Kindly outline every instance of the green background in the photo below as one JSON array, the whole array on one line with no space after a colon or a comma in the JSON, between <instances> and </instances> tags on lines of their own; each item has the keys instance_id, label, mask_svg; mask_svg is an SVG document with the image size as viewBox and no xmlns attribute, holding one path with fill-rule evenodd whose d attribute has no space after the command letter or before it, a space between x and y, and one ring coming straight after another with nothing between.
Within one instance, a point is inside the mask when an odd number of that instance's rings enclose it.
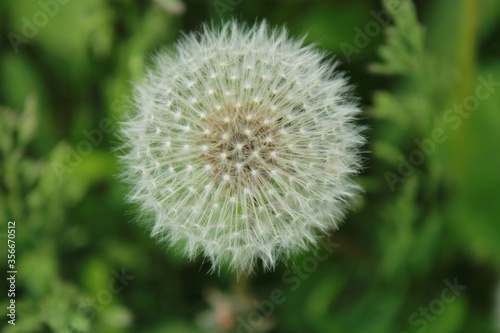
<instances>
[{"instance_id":1,"label":"green background","mask_svg":"<svg viewBox=\"0 0 500 333\"><path fill-rule=\"evenodd\" d=\"M500 82L500 2L496 0L380 1L232 0L209 1L69 0L61 1L4 0L0 2L0 270L2 278L0 332L181 332L291 332L407 333L500 332L500 174L500 88L497 82L486 87L484 81ZM210 266L201 259L191 263L148 238L148 230L134 222L135 208L124 202L127 190L116 178L118 170L115 153L117 121L128 107L132 83L141 79L153 53L208 20L225 21L234 17L250 24L264 18L274 25L286 25L294 37L307 33L306 43L313 43L341 61L357 90L364 112L360 122L368 126L365 171L356 179L366 190L353 205L341 229L327 237L336 247L326 259L321 247L272 272L261 272L238 282L232 273L208 274ZM7 223L16 220L16 326L6 324ZM467 287L453 294L448 285L454 282ZM129 279L116 280L118 272L125 272Z\"/></svg>"}]
</instances>

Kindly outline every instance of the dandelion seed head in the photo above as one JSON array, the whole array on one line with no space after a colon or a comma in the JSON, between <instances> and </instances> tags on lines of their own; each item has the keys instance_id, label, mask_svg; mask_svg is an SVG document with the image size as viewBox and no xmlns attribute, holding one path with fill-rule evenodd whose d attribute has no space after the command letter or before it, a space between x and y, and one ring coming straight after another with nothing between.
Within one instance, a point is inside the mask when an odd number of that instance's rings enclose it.
<instances>
[{"instance_id":1,"label":"dandelion seed head","mask_svg":"<svg viewBox=\"0 0 500 333\"><path fill-rule=\"evenodd\" d=\"M124 180L131 185L130 201L136 203L143 214L141 219L151 227L152 235L161 241L181 249L190 259L202 254L212 262L215 270L224 265L239 272L250 272L260 260L265 268L273 268L278 261L288 259L312 246L326 231L337 228L349 203L360 189L351 178L361 169L359 150L364 141L361 128L354 123L360 111L343 74L335 71L336 63L326 62L324 54L289 37L285 29L271 28L264 22L249 28L232 21L219 28L205 26L201 33L187 35L177 44L173 53L160 53L143 82L136 86L133 114L121 125L124 152L121 156Z\"/></svg>"}]
</instances>

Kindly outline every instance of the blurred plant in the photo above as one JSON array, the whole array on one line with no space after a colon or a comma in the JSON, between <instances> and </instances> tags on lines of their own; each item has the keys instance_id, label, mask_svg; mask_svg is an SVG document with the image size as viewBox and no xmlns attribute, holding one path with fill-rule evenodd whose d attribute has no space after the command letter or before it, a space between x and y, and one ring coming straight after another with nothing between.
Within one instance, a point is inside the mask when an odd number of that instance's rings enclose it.
<instances>
[{"instance_id":1,"label":"blurred plant","mask_svg":"<svg viewBox=\"0 0 500 333\"><path fill-rule=\"evenodd\" d=\"M89 296L72 282L65 281L61 276L61 268L58 258L64 251L81 245L85 238L84 230L76 226L64 225L69 209L82 200L89 186L99 173L82 173L80 168L75 176L62 183L58 179L51 166L52 162L63 162L68 144L62 142L54 148L48 159L34 159L31 147L36 135L38 124L37 99L33 96L29 96L23 111L19 112L0 107L0 221L15 220L17 228L16 237L16 267L18 272L16 284L16 310L18 319L15 326L8 325L2 332L8 333L25 332L43 332L47 326L52 332L89 332L94 316L87 315L93 305L89 303ZM115 305L102 312L96 321L101 322L111 321L114 327L130 323L130 314L126 308ZM3 272L8 270L3 265L7 262L2 260L0 268ZM7 304L2 297L1 307L5 309ZM2 258L7 258L6 254L2 253Z\"/></svg>"},{"instance_id":2,"label":"blurred plant","mask_svg":"<svg viewBox=\"0 0 500 333\"><path fill-rule=\"evenodd\" d=\"M216 333L221 332L238 332L244 330L257 333L262 333L270 331L276 324L271 315L265 316L258 312L258 303L255 298L255 296L248 292L246 284L249 281L245 279L240 279L234 289L226 292L216 289L209 289L205 291L204 296L211 308L198 314L196 318L196 322L203 331ZM254 321L252 324L247 323L249 317Z\"/></svg>"}]
</instances>

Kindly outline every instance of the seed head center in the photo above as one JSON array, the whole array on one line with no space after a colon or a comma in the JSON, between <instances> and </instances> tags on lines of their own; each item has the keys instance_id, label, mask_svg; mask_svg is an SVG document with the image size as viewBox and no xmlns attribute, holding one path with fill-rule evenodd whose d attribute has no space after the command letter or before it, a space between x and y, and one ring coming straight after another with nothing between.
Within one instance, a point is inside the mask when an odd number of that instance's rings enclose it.
<instances>
[{"instance_id":1,"label":"seed head center","mask_svg":"<svg viewBox=\"0 0 500 333\"><path fill-rule=\"evenodd\" d=\"M270 117L270 113L258 107L226 107L207 116L207 127L204 133L203 145L209 148L202 152L203 159L210 165L216 179L227 186L243 185L257 181L256 175L265 176L272 166L276 164L279 153L279 126Z\"/></svg>"}]
</instances>

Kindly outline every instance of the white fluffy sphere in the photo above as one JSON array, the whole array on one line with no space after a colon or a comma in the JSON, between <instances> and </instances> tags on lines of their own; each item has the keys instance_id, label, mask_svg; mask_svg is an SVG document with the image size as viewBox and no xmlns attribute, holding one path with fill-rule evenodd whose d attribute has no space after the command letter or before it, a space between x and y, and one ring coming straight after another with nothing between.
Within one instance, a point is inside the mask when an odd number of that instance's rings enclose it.
<instances>
[{"instance_id":1,"label":"white fluffy sphere","mask_svg":"<svg viewBox=\"0 0 500 333\"><path fill-rule=\"evenodd\" d=\"M248 28L233 21L220 28L207 26L199 33L185 36L175 45L175 51L158 54L144 81L135 87L134 112L121 126L125 153L121 156L124 167L123 177L132 187L129 199L138 205L142 213L141 220L151 224L152 235L172 246L180 248L192 259L201 253L212 262L215 270L224 264L239 272L250 272L259 258L266 268L273 267L280 258L287 259L298 252L310 248L325 231L337 228L347 205L359 188L350 178L360 170L359 148L364 142L360 126L353 123L360 112L345 78L335 70L335 64L325 60L324 54L310 46L303 46L302 41L289 38L285 29L272 29L264 22Z\"/></svg>"}]
</instances>

